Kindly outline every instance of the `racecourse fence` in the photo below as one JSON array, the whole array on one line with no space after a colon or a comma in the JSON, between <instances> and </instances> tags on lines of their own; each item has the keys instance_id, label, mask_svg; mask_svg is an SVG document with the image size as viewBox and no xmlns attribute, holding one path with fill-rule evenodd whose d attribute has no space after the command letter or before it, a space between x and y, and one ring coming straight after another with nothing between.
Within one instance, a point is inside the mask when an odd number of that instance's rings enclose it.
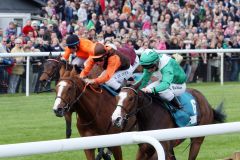
<instances>
[{"instance_id":1,"label":"racecourse fence","mask_svg":"<svg viewBox=\"0 0 240 160\"><path fill-rule=\"evenodd\" d=\"M171 54L176 53L180 54L195 53L202 53L206 54L217 53L222 53L220 57L221 64L220 75L220 84L223 85L224 83L224 54L227 53L239 53L240 51L240 49L187 49L185 50L157 50L158 53L164 53ZM0 58L3 57L17 57L22 56L27 57L26 60L26 96L29 96L29 85L30 67L30 57L35 57L48 56L49 54L49 52L30 52L26 53L2 53L0 54ZM52 56L57 56L63 53L61 52L52 52ZM136 52L138 53L136 54L142 54L140 53Z\"/></svg>"},{"instance_id":2,"label":"racecourse fence","mask_svg":"<svg viewBox=\"0 0 240 160\"><path fill-rule=\"evenodd\" d=\"M164 141L168 140L181 139L195 137L199 137L213 135L225 134L229 133L240 132L240 122L230 122L232 123L227 123L208 125L178 128L157 130L138 132L128 132L116 134L78 138L64 139L58 140L44 141L24 143L12 144L0 145L0 157L10 157L23 156L37 154L49 153L66 151L75 150L96 148L103 147L107 147L143 143L148 143L154 146L157 152L158 156L158 160L165 160L165 157L162 145L157 141Z\"/></svg>"}]
</instances>

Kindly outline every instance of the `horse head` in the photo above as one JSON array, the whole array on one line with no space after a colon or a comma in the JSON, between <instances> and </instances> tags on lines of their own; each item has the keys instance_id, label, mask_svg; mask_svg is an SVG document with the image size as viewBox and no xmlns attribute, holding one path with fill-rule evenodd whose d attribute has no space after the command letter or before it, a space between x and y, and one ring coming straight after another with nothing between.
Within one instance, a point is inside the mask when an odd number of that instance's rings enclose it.
<instances>
[{"instance_id":1,"label":"horse head","mask_svg":"<svg viewBox=\"0 0 240 160\"><path fill-rule=\"evenodd\" d=\"M53 59L50 52L49 57L44 63L43 66L43 71L39 79L40 83L44 84L45 87L52 79L57 78L58 78L59 74L59 71L62 64L62 62L60 59L61 56L59 55L57 58Z\"/></svg>"},{"instance_id":2,"label":"horse head","mask_svg":"<svg viewBox=\"0 0 240 160\"><path fill-rule=\"evenodd\" d=\"M64 116L66 112L68 112L79 99L84 91L82 89L85 83L82 79L79 78L77 73L75 69L72 69L72 71L63 71L65 67L61 67L60 74L60 79L57 85L56 86L56 97L55 102L53 108L53 110L56 116L60 117Z\"/></svg>"},{"instance_id":3,"label":"horse head","mask_svg":"<svg viewBox=\"0 0 240 160\"><path fill-rule=\"evenodd\" d=\"M138 92L139 94L138 89L141 83L137 83L139 84L128 86L130 87L122 87L119 94L116 97L117 105L115 110L112 115L112 121L113 125L119 128L124 128L127 122L129 117L135 115L136 113L137 108L138 104L138 96L139 98Z\"/></svg>"}]
</instances>

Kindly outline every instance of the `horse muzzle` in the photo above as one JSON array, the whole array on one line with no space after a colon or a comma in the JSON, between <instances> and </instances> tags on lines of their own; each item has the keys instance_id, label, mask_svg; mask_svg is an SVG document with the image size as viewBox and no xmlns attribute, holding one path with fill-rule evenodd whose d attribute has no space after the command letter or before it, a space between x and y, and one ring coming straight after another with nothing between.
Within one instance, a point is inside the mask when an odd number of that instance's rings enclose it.
<instances>
[{"instance_id":1,"label":"horse muzzle","mask_svg":"<svg viewBox=\"0 0 240 160\"><path fill-rule=\"evenodd\" d=\"M59 108L57 109L53 109L54 112L57 117L63 117L65 114L65 110L63 108Z\"/></svg>"},{"instance_id":2,"label":"horse muzzle","mask_svg":"<svg viewBox=\"0 0 240 160\"><path fill-rule=\"evenodd\" d=\"M118 127L116 128L121 128L123 125L123 121L122 117L117 117L119 118L115 118L117 119L113 121L113 126Z\"/></svg>"}]
</instances>

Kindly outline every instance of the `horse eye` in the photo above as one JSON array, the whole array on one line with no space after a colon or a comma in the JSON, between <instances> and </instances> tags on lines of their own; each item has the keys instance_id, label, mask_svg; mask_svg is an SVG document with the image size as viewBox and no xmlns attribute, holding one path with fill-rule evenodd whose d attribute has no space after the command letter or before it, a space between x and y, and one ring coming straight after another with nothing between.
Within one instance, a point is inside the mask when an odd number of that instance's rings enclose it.
<instances>
[{"instance_id":1,"label":"horse eye","mask_svg":"<svg viewBox=\"0 0 240 160\"><path fill-rule=\"evenodd\" d=\"M133 97L129 97L129 101L133 101L135 99Z\"/></svg>"}]
</instances>

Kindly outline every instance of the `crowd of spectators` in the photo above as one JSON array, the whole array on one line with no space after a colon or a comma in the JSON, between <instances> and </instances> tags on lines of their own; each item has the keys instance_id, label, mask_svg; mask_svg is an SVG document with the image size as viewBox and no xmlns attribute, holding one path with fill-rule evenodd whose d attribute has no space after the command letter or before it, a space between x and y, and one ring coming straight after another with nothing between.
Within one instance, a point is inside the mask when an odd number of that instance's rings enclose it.
<instances>
[{"instance_id":1,"label":"crowd of spectators","mask_svg":"<svg viewBox=\"0 0 240 160\"><path fill-rule=\"evenodd\" d=\"M42 8L40 16L44 18L42 22L29 20L22 28L22 33L18 35L15 22L10 22L8 28L4 31L0 28L0 53L7 52L34 52L63 51L65 46L66 37L70 34L74 33L82 37L95 41L106 43L113 43L117 46L126 45L132 47L139 53L147 48L154 48L159 50L174 49L172 50L185 49L191 49L240 48L240 4L239 0L150 0L148 1L140 0L69 0L48 0L45 7ZM207 81L219 81L220 67L220 57L222 53L214 53L210 54L198 53L188 53L184 55L184 60L181 64L185 70L188 76L188 82ZM20 82L24 83L25 71L24 64L25 60L23 56L14 59L8 58L2 58L0 62L0 88L1 92L15 93L19 91ZM238 81L240 68L239 61L239 54L235 53L225 54L225 81ZM32 64L31 70L32 74L31 83L31 92L35 92L38 85L37 80L42 67L43 59L35 58L31 60ZM206 74L209 69L211 70L210 77ZM21 91L24 92L24 86Z\"/></svg>"}]
</instances>

